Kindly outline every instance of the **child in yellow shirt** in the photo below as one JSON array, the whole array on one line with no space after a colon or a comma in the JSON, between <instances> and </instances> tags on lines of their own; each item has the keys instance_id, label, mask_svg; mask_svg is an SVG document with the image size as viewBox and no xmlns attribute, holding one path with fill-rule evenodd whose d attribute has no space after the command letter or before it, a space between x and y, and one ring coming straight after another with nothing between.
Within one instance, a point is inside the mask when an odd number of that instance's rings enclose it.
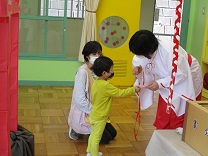
<instances>
[{"instance_id":1,"label":"child in yellow shirt","mask_svg":"<svg viewBox=\"0 0 208 156\"><path fill-rule=\"evenodd\" d=\"M113 62L110 58L103 56L101 56L95 60L94 64L92 67L93 72L98 76L98 79L94 81L93 85L92 86L92 108L89 119L92 126L92 130L88 141L87 154L87 156L102 156L102 152L98 152L99 148L99 143L107 121L109 116L112 103L112 98L115 97L121 97L128 96L135 93L135 92L139 92L141 88L137 86L133 87L130 87L126 89L119 89L109 82L107 80L113 77L114 75L113 66Z\"/></svg>"}]
</instances>

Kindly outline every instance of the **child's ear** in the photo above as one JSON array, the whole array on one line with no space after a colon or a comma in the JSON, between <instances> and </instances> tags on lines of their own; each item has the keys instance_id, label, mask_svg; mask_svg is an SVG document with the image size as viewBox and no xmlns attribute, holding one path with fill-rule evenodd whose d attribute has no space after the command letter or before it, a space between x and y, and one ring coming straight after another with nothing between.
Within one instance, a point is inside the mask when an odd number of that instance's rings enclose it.
<instances>
[{"instance_id":1,"label":"child's ear","mask_svg":"<svg viewBox=\"0 0 208 156\"><path fill-rule=\"evenodd\" d=\"M102 74L102 76L106 74L106 71L103 71Z\"/></svg>"}]
</instances>

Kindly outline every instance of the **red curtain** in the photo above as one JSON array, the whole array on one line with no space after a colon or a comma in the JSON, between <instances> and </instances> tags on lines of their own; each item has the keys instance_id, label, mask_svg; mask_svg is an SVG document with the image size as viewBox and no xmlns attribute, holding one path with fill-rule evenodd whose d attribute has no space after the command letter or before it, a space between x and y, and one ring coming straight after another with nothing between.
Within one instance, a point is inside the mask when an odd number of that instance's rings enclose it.
<instances>
[{"instance_id":1,"label":"red curtain","mask_svg":"<svg viewBox=\"0 0 208 156\"><path fill-rule=\"evenodd\" d=\"M0 56L0 112L0 156L7 156L11 155L10 136L10 131L17 131L18 119L18 43L19 21L19 0L0 0Z\"/></svg>"}]
</instances>

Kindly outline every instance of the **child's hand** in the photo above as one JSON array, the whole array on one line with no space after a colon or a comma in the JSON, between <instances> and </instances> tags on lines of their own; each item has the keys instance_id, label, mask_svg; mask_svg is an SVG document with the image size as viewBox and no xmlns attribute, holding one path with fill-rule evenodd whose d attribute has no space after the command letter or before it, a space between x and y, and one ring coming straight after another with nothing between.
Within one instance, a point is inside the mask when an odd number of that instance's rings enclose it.
<instances>
[{"instance_id":1,"label":"child's hand","mask_svg":"<svg viewBox=\"0 0 208 156\"><path fill-rule=\"evenodd\" d=\"M136 93L140 92L141 88L138 86L134 86Z\"/></svg>"},{"instance_id":2,"label":"child's hand","mask_svg":"<svg viewBox=\"0 0 208 156\"><path fill-rule=\"evenodd\" d=\"M140 65L141 66L137 66L133 68L132 73L134 75L138 75L142 70L142 66Z\"/></svg>"}]
</instances>

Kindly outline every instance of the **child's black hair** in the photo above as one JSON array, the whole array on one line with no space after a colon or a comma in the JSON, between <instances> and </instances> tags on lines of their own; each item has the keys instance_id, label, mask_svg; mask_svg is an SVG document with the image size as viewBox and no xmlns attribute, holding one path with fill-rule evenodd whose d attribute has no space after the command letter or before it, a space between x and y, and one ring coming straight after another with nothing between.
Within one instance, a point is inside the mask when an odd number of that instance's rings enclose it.
<instances>
[{"instance_id":1,"label":"child's black hair","mask_svg":"<svg viewBox=\"0 0 208 156\"><path fill-rule=\"evenodd\" d=\"M85 61L87 62L88 60L87 56L91 55L89 54L94 54L98 52L102 53L102 47L99 42L95 41L90 41L86 43L83 49L82 53L84 56Z\"/></svg>"},{"instance_id":2,"label":"child's black hair","mask_svg":"<svg viewBox=\"0 0 208 156\"><path fill-rule=\"evenodd\" d=\"M97 75L98 77L102 76L102 74L104 71L109 72L111 67L114 65L113 61L108 57L104 56L100 56L100 57L96 59L91 69L92 69L96 76Z\"/></svg>"},{"instance_id":3,"label":"child's black hair","mask_svg":"<svg viewBox=\"0 0 208 156\"><path fill-rule=\"evenodd\" d=\"M151 31L147 30L139 30L132 36L129 42L129 47L130 51L136 55L140 55L144 56L149 59L150 59L152 54L157 50L158 46L158 41L154 34Z\"/></svg>"}]
</instances>

